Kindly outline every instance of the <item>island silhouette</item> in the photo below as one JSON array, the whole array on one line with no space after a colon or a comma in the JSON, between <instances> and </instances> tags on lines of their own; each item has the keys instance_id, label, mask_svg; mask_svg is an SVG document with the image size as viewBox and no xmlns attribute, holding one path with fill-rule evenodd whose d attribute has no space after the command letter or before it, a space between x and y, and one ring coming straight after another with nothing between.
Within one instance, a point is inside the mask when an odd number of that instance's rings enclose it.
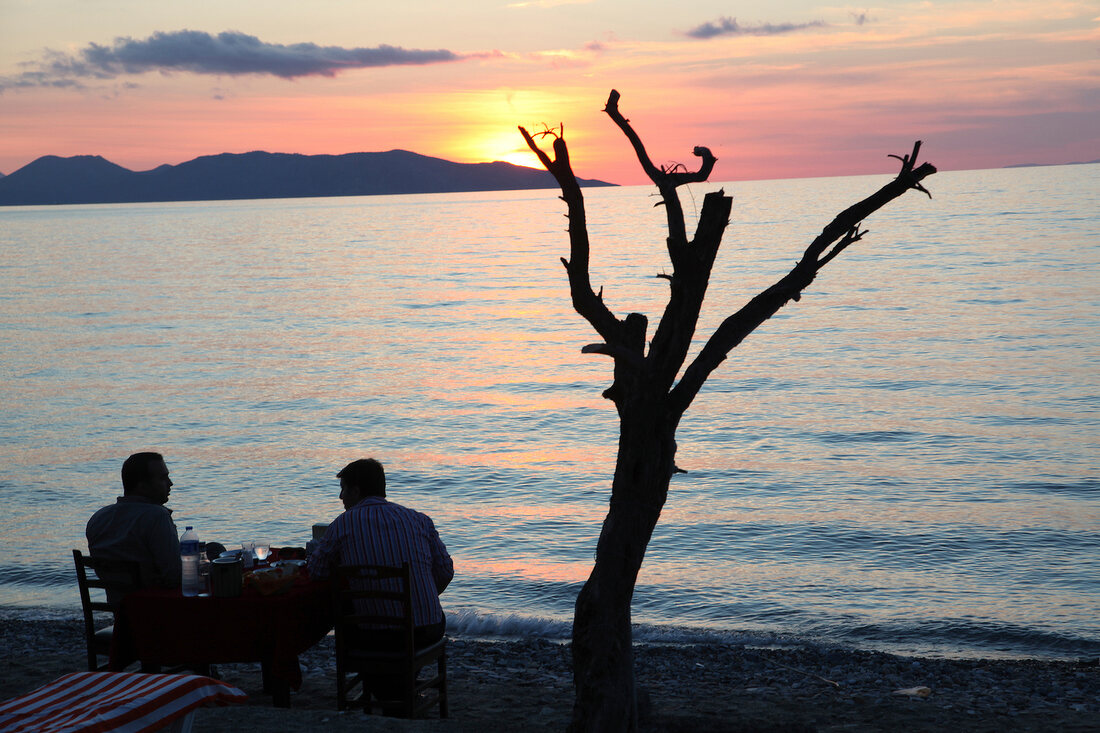
<instances>
[{"instance_id":1,"label":"island silhouette","mask_svg":"<svg viewBox=\"0 0 1100 733\"><path fill-rule=\"evenodd\" d=\"M68 157L44 156L0 179L0 205L84 204L411 194L552 188L557 184L548 172L501 162L462 164L402 150L382 152L364 152L335 155L310 155L263 152L202 156L177 165L162 165L147 171L135 172L98 156L86 155ZM582 186L611 186L616 184L592 179L580 179Z\"/></svg>"}]
</instances>

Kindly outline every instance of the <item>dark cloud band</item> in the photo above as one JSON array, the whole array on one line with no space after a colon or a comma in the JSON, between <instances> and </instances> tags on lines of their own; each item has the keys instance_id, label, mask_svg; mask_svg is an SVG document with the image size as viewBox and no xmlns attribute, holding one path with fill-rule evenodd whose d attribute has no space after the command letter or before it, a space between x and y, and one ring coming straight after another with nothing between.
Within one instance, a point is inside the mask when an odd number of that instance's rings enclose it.
<instances>
[{"instance_id":1,"label":"dark cloud band","mask_svg":"<svg viewBox=\"0 0 1100 733\"><path fill-rule=\"evenodd\" d=\"M224 75L270 75L286 79L313 76L334 76L340 72L355 69L454 62L465 58L448 50L413 50L387 45L351 48L303 43L286 45L263 42L257 37L234 31L223 32L215 35L199 31L184 30L171 32L157 32L145 39L117 38L112 45L90 44L73 55L48 52L42 60L14 79L0 79L0 87L41 86L80 86L78 79L107 79L152 71Z\"/></svg>"},{"instance_id":2,"label":"dark cloud band","mask_svg":"<svg viewBox=\"0 0 1100 733\"><path fill-rule=\"evenodd\" d=\"M768 23L752 26L741 25L734 17L722 17L715 21L705 23L685 32L689 37L700 39L707 39L720 36L735 35L754 35L759 36L783 34L806 29L827 26L823 21L815 21L800 24L788 23L774 24Z\"/></svg>"},{"instance_id":3,"label":"dark cloud band","mask_svg":"<svg viewBox=\"0 0 1100 733\"><path fill-rule=\"evenodd\" d=\"M254 36L232 31L212 35L204 32L185 30L174 32L158 32L144 40L118 38L112 46L91 45L80 52L81 60L93 69L110 73L140 73L153 70L174 70L223 75L268 74L288 79L306 76L332 76L343 70L401 65L419 65L455 61L460 57L448 50L412 50L386 45L369 48L346 48L305 43L287 45L266 43Z\"/></svg>"}]
</instances>

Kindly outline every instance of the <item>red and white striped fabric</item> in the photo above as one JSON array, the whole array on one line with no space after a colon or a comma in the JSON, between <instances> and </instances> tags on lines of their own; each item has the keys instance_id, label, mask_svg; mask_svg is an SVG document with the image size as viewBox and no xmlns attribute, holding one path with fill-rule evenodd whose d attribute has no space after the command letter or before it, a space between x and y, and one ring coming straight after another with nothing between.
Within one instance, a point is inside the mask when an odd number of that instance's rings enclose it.
<instances>
[{"instance_id":1,"label":"red and white striped fabric","mask_svg":"<svg viewBox=\"0 0 1100 733\"><path fill-rule=\"evenodd\" d=\"M92 733L112 731L138 733L160 729L200 707L245 703L248 694L230 685L204 676L184 675L94 672L80 672L66 675L21 697L0 704L0 731L46 733Z\"/></svg>"}]
</instances>

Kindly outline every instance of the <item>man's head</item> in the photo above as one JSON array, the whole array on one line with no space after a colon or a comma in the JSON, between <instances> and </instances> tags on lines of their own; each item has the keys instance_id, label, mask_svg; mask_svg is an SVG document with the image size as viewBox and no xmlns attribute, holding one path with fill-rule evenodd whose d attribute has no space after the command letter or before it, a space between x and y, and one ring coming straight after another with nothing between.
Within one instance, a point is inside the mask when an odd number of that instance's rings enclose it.
<instances>
[{"instance_id":1,"label":"man's head","mask_svg":"<svg viewBox=\"0 0 1100 733\"><path fill-rule=\"evenodd\" d=\"M160 504L166 503L173 483L169 477L169 473L162 455L154 452L140 452L132 455L124 462L121 473L124 495L133 496L141 496Z\"/></svg>"},{"instance_id":2,"label":"man's head","mask_svg":"<svg viewBox=\"0 0 1100 733\"><path fill-rule=\"evenodd\" d=\"M386 497L386 482L384 470L380 462L374 459L360 459L346 465L337 475L340 480L341 490L340 497L346 509L350 509L366 497Z\"/></svg>"}]
</instances>

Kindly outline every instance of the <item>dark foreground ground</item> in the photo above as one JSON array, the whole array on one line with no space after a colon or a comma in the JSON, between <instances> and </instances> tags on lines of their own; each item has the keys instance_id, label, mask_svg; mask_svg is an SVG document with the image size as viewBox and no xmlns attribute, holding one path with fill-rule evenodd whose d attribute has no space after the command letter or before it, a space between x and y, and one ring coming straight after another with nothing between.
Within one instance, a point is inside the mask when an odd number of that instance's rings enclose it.
<instances>
[{"instance_id":1,"label":"dark foreground ground","mask_svg":"<svg viewBox=\"0 0 1100 733\"><path fill-rule=\"evenodd\" d=\"M696 646L639 645L636 650L637 677L648 698L642 730L696 733L703 731L918 731L958 733L965 731L1100 731L1100 669L1095 660L1063 662L914 659L875 653L812 649L759 649L720 645ZM250 694L249 706L200 710L193 731L301 733L308 731L467 731L472 732L565 730L569 720L572 696L568 646L541 640L492 641L453 637L449 647L450 720L401 721L336 711L331 638L302 657L305 684L292 698L291 710L275 709L261 690L258 665L218 665L220 677ZM76 621L27 621L0 610L0 700L21 695L66 673L84 669L82 629ZM926 696L895 693L911 688L927 688Z\"/></svg>"}]
</instances>

